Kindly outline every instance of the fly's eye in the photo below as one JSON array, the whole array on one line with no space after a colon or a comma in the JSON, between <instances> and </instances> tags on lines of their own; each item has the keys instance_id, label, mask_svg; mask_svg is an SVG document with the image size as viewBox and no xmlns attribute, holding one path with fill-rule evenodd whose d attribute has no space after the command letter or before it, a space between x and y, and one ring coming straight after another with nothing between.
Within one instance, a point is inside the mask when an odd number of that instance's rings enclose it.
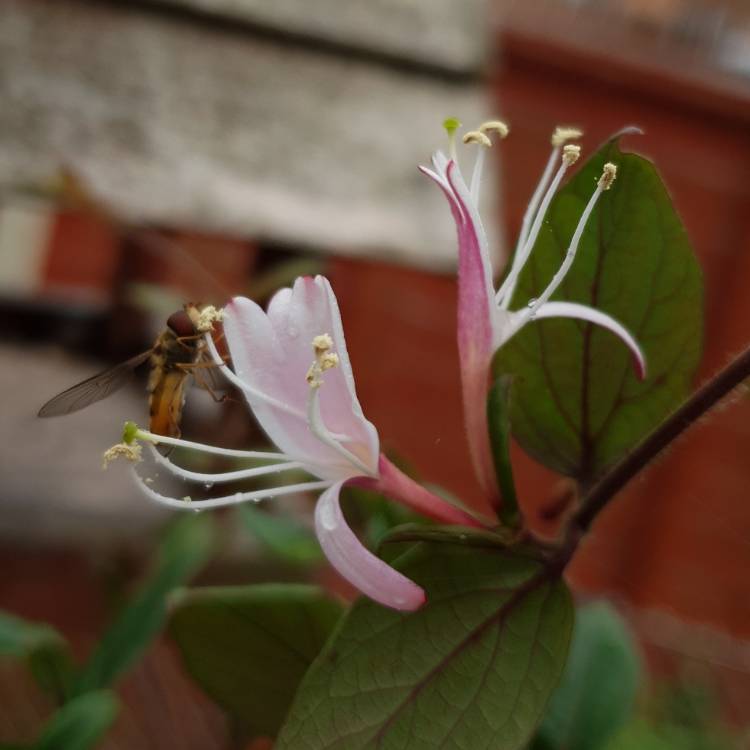
<instances>
[{"instance_id":1,"label":"fly's eye","mask_svg":"<svg viewBox=\"0 0 750 750\"><path fill-rule=\"evenodd\" d=\"M195 326L187 313L181 310L170 315L167 321L167 326L179 337L186 337L196 335Z\"/></svg>"}]
</instances>

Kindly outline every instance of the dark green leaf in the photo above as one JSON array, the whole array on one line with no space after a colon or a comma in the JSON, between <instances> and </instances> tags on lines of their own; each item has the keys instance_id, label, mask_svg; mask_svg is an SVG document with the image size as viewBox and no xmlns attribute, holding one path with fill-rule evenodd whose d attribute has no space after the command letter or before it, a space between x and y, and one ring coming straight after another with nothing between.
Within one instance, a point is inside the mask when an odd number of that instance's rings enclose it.
<instances>
[{"instance_id":1,"label":"dark green leaf","mask_svg":"<svg viewBox=\"0 0 750 750\"><path fill-rule=\"evenodd\" d=\"M562 581L535 561L494 549L466 548L453 544L420 545L402 557L397 566L426 589L429 602L419 611L409 614L388 610L364 598L355 603L305 677L276 744L276 750L327 750L469 748L511 750L524 746L537 723L564 667L573 619L573 609L568 591Z\"/></svg>"},{"instance_id":2,"label":"dark green leaf","mask_svg":"<svg viewBox=\"0 0 750 750\"><path fill-rule=\"evenodd\" d=\"M384 536L394 527L408 523L425 523L424 518L418 515L406 507L377 492L354 486L345 486L341 493L341 500L347 516L354 527L363 529L362 536L369 545L377 545ZM412 476L411 472L405 472L408 476ZM400 464L399 469L404 470Z\"/></svg>"},{"instance_id":3,"label":"dark green leaf","mask_svg":"<svg viewBox=\"0 0 750 750\"><path fill-rule=\"evenodd\" d=\"M644 719L638 719L624 727L606 746L606 750L739 750L746 747L746 740L739 736L733 736L726 725L717 725L712 728L700 728L667 723L653 723Z\"/></svg>"},{"instance_id":4,"label":"dark green leaf","mask_svg":"<svg viewBox=\"0 0 750 750\"><path fill-rule=\"evenodd\" d=\"M35 678L43 688L61 700L67 695L72 674L72 664L66 640L50 625L28 622L8 613L0 612L0 656L20 658L27 662Z\"/></svg>"},{"instance_id":5,"label":"dark green leaf","mask_svg":"<svg viewBox=\"0 0 750 750\"><path fill-rule=\"evenodd\" d=\"M288 517L272 515L266 511L246 503L237 510L245 526L273 556L286 563L294 565L308 565L322 562L324 558L313 530Z\"/></svg>"},{"instance_id":6,"label":"dark green leaf","mask_svg":"<svg viewBox=\"0 0 750 750\"><path fill-rule=\"evenodd\" d=\"M628 349L616 336L599 327L568 319L543 320L529 324L496 354L495 375L514 374L511 414L513 434L526 451L551 468L586 481L617 460L687 396L701 351L703 301L701 272L680 219L653 164L638 155L621 152L615 140L603 146L555 198L530 259L521 276L512 307L516 309L540 294L560 265L576 225L606 161L617 163L619 173L612 189L602 195L584 233L575 262L554 299L589 304L615 317L633 333L646 353L649 374L643 383L635 378Z\"/></svg>"},{"instance_id":7,"label":"dark green leaf","mask_svg":"<svg viewBox=\"0 0 750 750\"><path fill-rule=\"evenodd\" d=\"M161 547L153 572L108 630L87 663L82 669L74 685L74 694L80 694L109 685L139 657L162 628L166 615L166 597L172 590L192 577L208 558L212 548L214 537L213 524L209 516L190 515L182 518L171 527Z\"/></svg>"},{"instance_id":8,"label":"dark green leaf","mask_svg":"<svg viewBox=\"0 0 750 750\"><path fill-rule=\"evenodd\" d=\"M519 525L520 519L510 456L510 423L509 402L512 379L509 375L497 379L490 390L487 403L489 433L494 463L502 500L500 511L500 519L506 527L515 527Z\"/></svg>"},{"instance_id":9,"label":"dark green leaf","mask_svg":"<svg viewBox=\"0 0 750 750\"><path fill-rule=\"evenodd\" d=\"M169 631L178 644L187 669L193 677L214 700L233 715L244 729L252 735L275 736L281 724L303 675L319 652L341 614L342 607L316 587L290 584L269 584L240 587L212 588L187 590L175 596Z\"/></svg>"},{"instance_id":10,"label":"dark green leaf","mask_svg":"<svg viewBox=\"0 0 750 750\"><path fill-rule=\"evenodd\" d=\"M71 701L55 713L46 726L40 738L33 746L33 750L87 750L95 746L116 718L118 704L115 695L109 691L98 691L83 695Z\"/></svg>"},{"instance_id":11,"label":"dark green leaf","mask_svg":"<svg viewBox=\"0 0 750 750\"><path fill-rule=\"evenodd\" d=\"M640 675L640 661L636 645L625 624L613 608L603 603L597 603L578 610L570 655L561 683L553 695L534 744L534 750L599 750L631 717Z\"/></svg>"},{"instance_id":12,"label":"dark green leaf","mask_svg":"<svg viewBox=\"0 0 750 750\"><path fill-rule=\"evenodd\" d=\"M391 530L380 542L380 549L387 545L420 542L448 543L466 546L507 548L518 544L518 534L504 527L499 527L493 530L456 526L413 524L405 524Z\"/></svg>"}]
</instances>

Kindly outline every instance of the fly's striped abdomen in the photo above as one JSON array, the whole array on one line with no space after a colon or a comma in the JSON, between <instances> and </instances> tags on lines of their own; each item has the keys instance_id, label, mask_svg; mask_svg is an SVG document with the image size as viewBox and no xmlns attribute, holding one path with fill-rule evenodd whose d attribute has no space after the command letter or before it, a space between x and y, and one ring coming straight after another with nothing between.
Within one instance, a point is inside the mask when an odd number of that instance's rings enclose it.
<instances>
[{"instance_id":1,"label":"fly's striped abdomen","mask_svg":"<svg viewBox=\"0 0 750 750\"><path fill-rule=\"evenodd\" d=\"M160 336L155 345L151 357L151 370L148 384L150 416L150 432L172 437L180 437L180 423L189 373L189 366L195 364L200 357L201 347L199 338L179 340L169 329Z\"/></svg>"}]
</instances>

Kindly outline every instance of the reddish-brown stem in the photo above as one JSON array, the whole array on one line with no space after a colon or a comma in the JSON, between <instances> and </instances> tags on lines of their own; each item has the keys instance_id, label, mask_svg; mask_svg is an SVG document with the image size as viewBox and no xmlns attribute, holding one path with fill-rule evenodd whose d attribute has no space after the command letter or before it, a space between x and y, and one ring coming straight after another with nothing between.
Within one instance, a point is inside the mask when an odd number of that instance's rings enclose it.
<instances>
[{"instance_id":1,"label":"reddish-brown stem","mask_svg":"<svg viewBox=\"0 0 750 750\"><path fill-rule=\"evenodd\" d=\"M664 449L736 387L750 376L750 346L715 376L698 389L687 401L655 429L639 444L590 488L583 498L580 509L572 518L569 528L579 533L587 531L593 521L613 497L621 489Z\"/></svg>"}]
</instances>

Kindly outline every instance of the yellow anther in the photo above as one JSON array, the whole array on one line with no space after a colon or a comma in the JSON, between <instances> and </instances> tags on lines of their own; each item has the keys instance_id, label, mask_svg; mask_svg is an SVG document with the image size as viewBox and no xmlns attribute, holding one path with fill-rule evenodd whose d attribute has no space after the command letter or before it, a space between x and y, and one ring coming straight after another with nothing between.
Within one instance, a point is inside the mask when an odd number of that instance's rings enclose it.
<instances>
[{"instance_id":1,"label":"yellow anther","mask_svg":"<svg viewBox=\"0 0 750 750\"><path fill-rule=\"evenodd\" d=\"M221 322L224 317L224 311L208 304L195 314L189 313L197 331L204 333L213 330L214 322Z\"/></svg>"},{"instance_id":2,"label":"yellow anther","mask_svg":"<svg viewBox=\"0 0 750 750\"><path fill-rule=\"evenodd\" d=\"M570 140L577 140L583 136L583 132L578 128L566 126L558 126L551 137L551 142L554 147L558 147L563 145Z\"/></svg>"},{"instance_id":3,"label":"yellow anther","mask_svg":"<svg viewBox=\"0 0 750 750\"><path fill-rule=\"evenodd\" d=\"M325 371L334 367L338 366L339 362L339 358L337 354L333 352L327 352L321 356L320 361L320 367L321 371Z\"/></svg>"},{"instance_id":4,"label":"yellow anther","mask_svg":"<svg viewBox=\"0 0 750 750\"><path fill-rule=\"evenodd\" d=\"M333 341L330 335L326 333L314 337L312 344L313 349L317 358L321 355L329 351L333 346Z\"/></svg>"},{"instance_id":5,"label":"yellow anther","mask_svg":"<svg viewBox=\"0 0 750 750\"><path fill-rule=\"evenodd\" d=\"M467 132L462 138L462 142L465 144L477 144L485 147L489 147L492 145L489 137L478 130Z\"/></svg>"},{"instance_id":6,"label":"yellow anther","mask_svg":"<svg viewBox=\"0 0 750 750\"><path fill-rule=\"evenodd\" d=\"M322 385L322 381L319 376L320 374L320 368L317 361L311 365L306 374L306 381L311 388L318 388Z\"/></svg>"},{"instance_id":7,"label":"yellow anther","mask_svg":"<svg viewBox=\"0 0 750 750\"><path fill-rule=\"evenodd\" d=\"M505 122L498 120L492 120L484 122L479 128L479 131L484 134L489 133L495 133L502 139L506 138L509 133L509 127Z\"/></svg>"},{"instance_id":8,"label":"yellow anther","mask_svg":"<svg viewBox=\"0 0 750 750\"><path fill-rule=\"evenodd\" d=\"M609 162L604 165L602 174L598 181L598 186L603 190L609 190L616 177L617 171L617 166L614 164Z\"/></svg>"},{"instance_id":9,"label":"yellow anther","mask_svg":"<svg viewBox=\"0 0 750 750\"><path fill-rule=\"evenodd\" d=\"M563 147L562 161L568 166L571 166L579 159L581 151L581 147L573 144L568 144Z\"/></svg>"},{"instance_id":10,"label":"yellow anther","mask_svg":"<svg viewBox=\"0 0 750 750\"><path fill-rule=\"evenodd\" d=\"M123 458L135 463L140 461L142 457L142 452L140 444L136 443L127 444L123 442L115 445L106 450L103 456L103 461L102 468L107 469L109 463L119 458Z\"/></svg>"},{"instance_id":11,"label":"yellow anther","mask_svg":"<svg viewBox=\"0 0 750 750\"><path fill-rule=\"evenodd\" d=\"M333 344L333 340L329 334L322 334L315 337L312 342L312 346L315 356L315 360L311 365L306 375L306 381L311 388L319 388L323 381L320 376L323 372L339 365L339 358L337 354L331 351Z\"/></svg>"}]
</instances>

